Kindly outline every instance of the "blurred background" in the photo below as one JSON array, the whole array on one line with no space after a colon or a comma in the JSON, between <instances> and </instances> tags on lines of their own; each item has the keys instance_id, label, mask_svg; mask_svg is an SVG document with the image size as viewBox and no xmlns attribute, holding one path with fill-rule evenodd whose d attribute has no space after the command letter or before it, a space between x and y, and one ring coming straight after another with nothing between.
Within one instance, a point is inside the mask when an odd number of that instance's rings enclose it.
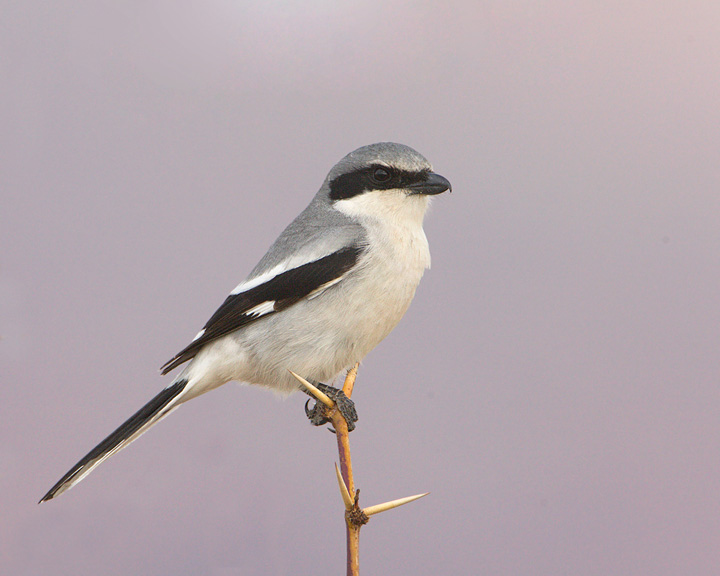
<instances>
[{"instance_id":1,"label":"blurred background","mask_svg":"<svg viewBox=\"0 0 720 576\"><path fill-rule=\"evenodd\" d=\"M389 139L415 147L453 184L453 194L437 197L425 225L434 258L406 318L363 364L355 391L361 422L351 437L356 478L365 505L430 490L429 498L373 519L361 535L363 574L716 575L720 558L719 452L720 360L720 6L711 2L468 1L210 2L4 2L0 27L0 338L0 565L4 574L340 574L345 567L342 507L332 466L338 455L332 435L307 423L301 394L282 401L265 391L230 384L187 405L60 498L38 507L37 501L72 464L168 383L157 368L188 342L292 218L308 203L335 161L361 145Z\"/></svg>"}]
</instances>

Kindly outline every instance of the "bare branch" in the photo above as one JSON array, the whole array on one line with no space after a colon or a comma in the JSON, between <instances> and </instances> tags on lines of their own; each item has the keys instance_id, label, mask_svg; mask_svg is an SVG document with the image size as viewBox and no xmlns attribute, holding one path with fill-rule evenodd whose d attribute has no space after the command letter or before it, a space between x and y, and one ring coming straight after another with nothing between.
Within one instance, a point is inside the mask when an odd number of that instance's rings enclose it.
<instances>
[{"instance_id":1,"label":"bare branch","mask_svg":"<svg viewBox=\"0 0 720 576\"><path fill-rule=\"evenodd\" d=\"M407 497L362 509L359 505L359 490L355 489L349 442L349 435L347 423L339 410L335 409L334 401L312 384L294 372L290 371L293 376L319 401L329 408L327 415L336 433L340 466L335 464L336 475L345 509L347 553L347 576L359 576L359 538L360 528L369 521L370 516L405 504L426 496L428 493ZM347 397L351 397L359 365L357 363L347 374L343 387L343 391Z\"/></svg>"}]
</instances>

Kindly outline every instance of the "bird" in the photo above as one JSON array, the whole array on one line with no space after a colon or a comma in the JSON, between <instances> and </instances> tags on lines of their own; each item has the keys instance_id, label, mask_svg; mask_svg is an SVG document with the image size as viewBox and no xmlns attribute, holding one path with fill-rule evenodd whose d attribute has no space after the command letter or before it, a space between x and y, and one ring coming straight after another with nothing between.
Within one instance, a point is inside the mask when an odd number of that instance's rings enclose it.
<instances>
[{"instance_id":1,"label":"bird","mask_svg":"<svg viewBox=\"0 0 720 576\"><path fill-rule=\"evenodd\" d=\"M185 402L231 381L263 386L285 396L299 388L290 370L317 384L327 382L359 362L393 330L408 309L425 270L430 266L430 251L422 224L432 196L451 190L450 181L435 172L426 158L408 145L384 142L361 147L345 156L331 170L308 206L287 226L243 282L234 289L191 342L160 368L163 375L186 364L172 382L88 453L45 494L40 502L51 500L77 484L105 460L122 449ZM328 421L319 414L306 410L314 425ZM336 388L322 384L324 391L340 391Z\"/></svg>"}]
</instances>

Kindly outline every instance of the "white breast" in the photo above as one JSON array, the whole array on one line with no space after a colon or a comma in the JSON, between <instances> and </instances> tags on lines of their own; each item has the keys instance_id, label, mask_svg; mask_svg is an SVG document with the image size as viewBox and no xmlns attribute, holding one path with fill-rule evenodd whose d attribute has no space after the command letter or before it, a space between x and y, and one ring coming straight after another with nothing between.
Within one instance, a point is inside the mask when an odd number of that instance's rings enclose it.
<instances>
[{"instance_id":1,"label":"white breast","mask_svg":"<svg viewBox=\"0 0 720 576\"><path fill-rule=\"evenodd\" d=\"M363 301L358 303L365 312L362 329L364 354L376 346L397 324L408 309L425 269L430 267L430 256L428 244L422 225L429 201L428 197L420 195L408 196L405 192L399 190L371 192L336 203L335 208L362 223L368 235L368 248L364 257L361 293Z\"/></svg>"}]
</instances>

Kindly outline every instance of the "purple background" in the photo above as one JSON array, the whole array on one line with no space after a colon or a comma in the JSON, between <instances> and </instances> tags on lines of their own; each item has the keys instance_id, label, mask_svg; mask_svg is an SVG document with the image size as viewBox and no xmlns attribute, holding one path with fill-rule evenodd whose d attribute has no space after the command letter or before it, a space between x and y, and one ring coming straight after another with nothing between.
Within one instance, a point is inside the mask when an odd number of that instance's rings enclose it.
<instances>
[{"instance_id":1,"label":"purple background","mask_svg":"<svg viewBox=\"0 0 720 576\"><path fill-rule=\"evenodd\" d=\"M409 2L210 2L5 2L1 19L0 260L0 564L3 574L339 574L345 569L342 512L333 469L337 451L330 433L307 425L299 394L281 402L265 391L230 385L191 402L58 500L39 506L35 503L72 464L169 381L156 373L159 366L187 343L288 222L306 205L335 161L358 146L385 139L407 143L426 155L456 190L437 199L425 225L434 259L408 315L362 367L355 395L362 419L351 439L357 479L365 505L429 490L429 498L372 520L363 531L361 565L365 574L717 575L720 528L720 8L713 2Z\"/></svg>"}]
</instances>

